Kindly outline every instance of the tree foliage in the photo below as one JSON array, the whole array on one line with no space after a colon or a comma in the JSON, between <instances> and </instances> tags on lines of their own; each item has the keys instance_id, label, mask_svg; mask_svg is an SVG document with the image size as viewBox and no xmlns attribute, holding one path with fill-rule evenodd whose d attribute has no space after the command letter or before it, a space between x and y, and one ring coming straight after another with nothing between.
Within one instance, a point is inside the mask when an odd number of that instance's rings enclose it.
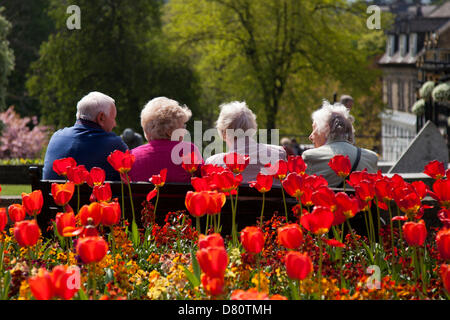
<instances>
[{"instance_id":1,"label":"tree foliage","mask_svg":"<svg viewBox=\"0 0 450 320\"><path fill-rule=\"evenodd\" d=\"M0 111L5 109L5 98L6 92L7 78L10 73L14 67L14 55L13 51L10 47L7 38L11 25L7 19L2 15L3 8L0 6Z\"/></svg>"},{"instance_id":2,"label":"tree foliage","mask_svg":"<svg viewBox=\"0 0 450 320\"><path fill-rule=\"evenodd\" d=\"M42 106L42 112L45 122L60 127L72 125L75 119L76 104L79 99L90 91L100 91L114 98L118 111L117 121L119 130L129 127L140 130L139 116L143 105L155 96L166 95L188 105L195 110L195 103L198 91L194 73L187 65L187 59L182 55L174 55L168 49L161 31L160 11L162 2L141 0L128 1L122 0L90 0L68 1L52 0L50 14L55 23L57 31L41 46L39 60L32 65L33 75L28 81L27 85L31 94L39 99ZM66 8L73 4L79 5L81 12L81 29L68 30L65 20L70 16L66 12Z\"/></svg>"},{"instance_id":3,"label":"tree foliage","mask_svg":"<svg viewBox=\"0 0 450 320\"><path fill-rule=\"evenodd\" d=\"M269 129L277 127L289 128L297 132L307 133L310 129L310 112L320 106L323 98L331 100L334 92L344 90L357 98L367 94L373 94L370 89L378 79L379 72L371 67L373 56L379 53L384 44L382 31L366 29L367 5L361 1L328 0L172 0L167 5L165 13L165 30L177 49L190 55L201 80L202 92L202 103L214 108L225 100L239 99L246 100L258 115L259 124Z\"/></svg>"}]
</instances>

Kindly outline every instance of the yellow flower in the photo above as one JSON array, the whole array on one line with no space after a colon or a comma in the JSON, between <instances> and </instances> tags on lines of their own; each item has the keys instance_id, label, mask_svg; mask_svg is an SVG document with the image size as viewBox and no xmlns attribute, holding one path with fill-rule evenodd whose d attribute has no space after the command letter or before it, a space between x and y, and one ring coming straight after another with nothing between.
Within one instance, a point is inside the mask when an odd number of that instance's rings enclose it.
<instances>
[{"instance_id":1,"label":"yellow flower","mask_svg":"<svg viewBox=\"0 0 450 320\"><path fill-rule=\"evenodd\" d=\"M260 271L259 274L255 274L251 281L255 286L257 289L258 285L259 280L260 282L260 291L268 294L269 292L269 279L268 279L263 271Z\"/></svg>"}]
</instances>

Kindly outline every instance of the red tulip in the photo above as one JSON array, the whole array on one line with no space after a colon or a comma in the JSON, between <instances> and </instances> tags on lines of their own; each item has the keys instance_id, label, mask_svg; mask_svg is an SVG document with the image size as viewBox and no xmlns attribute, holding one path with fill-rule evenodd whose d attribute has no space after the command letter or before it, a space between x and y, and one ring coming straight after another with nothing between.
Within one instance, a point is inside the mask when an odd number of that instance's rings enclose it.
<instances>
[{"instance_id":1,"label":"red tulip","mask_svg":"<svg viewBox=\"0 0 450 320\"><path fill-rule=\"evenodd\" d=\"M294 173L296 173L300 175L304 175L306 170L307 166L301 156L289 156L288 158L288 162L287 164L289 172Z\"/></svg>"},{"instance_id":2,"label":"red tulip","mask_svg":"<svg viewBox=\"0 0 450 320\"><path fill-rule=\"evenodd\" d=\"M201 234L199 235L198 244L199 249L204 249L210 247L221 247L225 248L223 239L219 233L212 233L214 234L206 235L208 236Z\"/></svg>"},{"instance_id":3,"label":"red tulip","mask_svg":"<svg viewBox=\"0 0 450 320\"><path fill-rule=\"evenodd\" d=\"M200 191L209 191L212 189L206 178L191 177L191 183L195 191L199 192Z\"/></svg>"},{"instance_id":4,"label":"red tulip","mask_svg":"<svg viewBox=\"0 0 450 320\"><path fill-rule=\"evenodd\" d=\"M407 222L403 225L402 229L403 231L404 237L409 246L423 246L424 243L427 235L427 231L424 220L420 220L417 222Z\"/></svg>"},{"instance_id":5,"label":"red tulip","mask_svg":"<svg viewBox=\"0 0 450 320\"><path fill-rule=\"evenodd\" d=\"M267 163L264 167L269 169L268 170L267 174L273 176L281 181L282 180L287 176L288 172L288 163L284 160L278 160L275 165L271 166L273 165L271 163Z\"/></svg>"},{"instance_id":6,"label":"red tulip","mask_svg":"<svg viewBox=\"0 0 450 320\"><path fill-rule=\"evenodd\" d=\"M375 190L375 194L378 200L378 207L384 210L388 210L387 203L389 203L389 201L393 200L393 190L391 181L387 178L383 178L376 181L374 186Z\"/></svg>"},{"instance_id":7,"label":"red tulip","mask_svg":"<svg viewBox=\"0 0 450 320\"><path fill-rule=\"evenodd\" d=\"M121 214L121 210L120 206L118 202L114 201L115 202L107 203L101 203L101 223L106 226L111 226L119 223L120 222Z\"/></svg>"},{"instance_id":8,"label":"red tulip","mask_svg":"<svg viewBox=\"0 0 450 320\"><path fill-rule=\"evenodd\" d=\"M24 220L26 216L26 212L23 206L19 204L13 204L8 207L8 212L10 220L14 223L17 222Z\"/></svg>"},{"instance_id":9,"label":"red tulip","mask_svg":"<svg viewBox=\"0 0 450 320\"><path fill-rule=\"evenodd\" d=\"M447 209L450 209L450 182L449 178L444 180L440 179L435 181L432 187L433 191L434 192L430 192L430 195L438 201L439 201L441 207L443 207Z\"/></svg>"},{"instance_id":10,"label":"red tulip","mask_svg":"<svg viewBox=\"0 0 450 320\"><path fill-rule=\"evenodd\" d=\"M209 276L215 278L223 277L228 263L228 256L225 248L216 246L214 247L210 247L198 250L196 254L197 259L201 269L205 273Z\"/></svg>"},{"instance_id":11,"label":"red tulip","mask_svg":"<svg viewBox=\"0 0 450 320\"><path fill-rule=\"evenodd\" d=\"M329 167L340 177L345 179L350 173L351 169L351 164L350 160L348 156L339 155L335 155L328 163Z\"/></svg>"},{"instance_id":12,"label":"red tulip","mask_svg":"<svg viewBox=\"0 0 450 320\"><path fill-rule=\"evenodd\" d=\"M112 197L112 193L110 183L106 183L102 185L98 185L94 186L93 190L93 194L96 200L97 201L104 202L108 202L110 201Z\"/></svg>"},{"instance_id":13,"label":"red tulip","mask_svg":"<svg viewBox=\"0 0 450 320\"><path fill-rule=\"evenodd\" d=\"M220 213L221 209L224 205L226 201L226 197L224 193L218 192L208 191L209 199L210 197L208 208L206 212L207 214L212 215Z\"/></svg>"},{"instance_id":14,"label":"red tulip","mask_svg":"<svg viewBox=\"0 0 450 320\"><path fill-rule=\"evenodd\" d=\"M366 180L362 180L364 181L360 181L358 185L353 186L355 190L355 195L364 202L368 202L372 200L375 196L375 190L374 183L371 183L373 182Z\"/></svg>"},{"instance_id":15,"label":"red tulip","mask_svg":"<svg viewBox=\"0 0 450 320\"><path fill-rule=\"evenodd\" d=\"M190 214L194 216L195 217L200 217L207 213L210 208L210 203L211 199L207 191L196 192L188 191L185 198L185 205Z\"/></svg>"},{"instance_id":16,"label":"red tulip","mask_svg":"<svg viewBox=\"0 0 450 320\"><path fill-rule=\"evenodd\" d=\"M358 200L354 198L349 197L346 193L342 192L340 192L336 194L335 199L337 205L337 209L336 212L338 212L342 214L348 219L353 218L359 211L359 207Z\"/></svg>"},{"instance_id":17,"label":"red tulip","mask_svg":"<svg viewBox=\"0 0 450 320\"><path fill-rule=\"evenodd\" d=\"M415 217L421 206L421 201L419 197L415 191L407 193L405 193L402 198L396 200L398 206L400 210L406 214L407 216L412 218Z\"/></svg>"},{"instance_id":18,"label":"red tulip","mask_svg":"<svg viewBox=\"0 0 450 320\"><path fill-rule=\"evenodd\" d=\"M440 267L440 271L441 277L443 284L444 287L448 294L449 293L450 295L450 265L446 264L442 264Z\"/></svg>"},{"instance_id":19,"label":"red tulip","mask_svg":"<svg viewBox=\"0 0 450 320\"><path fill-rule=\"evenodd\" d=\"M450 229L442 229L437 233L436 237L436 241L437 247L442 258L442 259L446 260L450 260Z\"/></svg>"},{"instance_id":20,"label":"red tulip","mask_svg":"<svg viewBox=\"0 0 450 320\"><path fill-rule=\"evenodd\" d=\"M78 268L74 268L61 265L57 265L59 266L54 267L51 274L51 279L55 296L65 300L69 300L79 291L80 272Z\"/></svg>"},{"instance_id":21,"label":"red tulip","mask_svg":"<svg viewBox=\"0 0 450 320\"><path fill-rule=\"evenodd\" d=\"M300 221L302 226L309 231L317 235L324 234L328 232L334 220L334 216L330 209L326 207L316 206L312 212L313 213L302 215Z\"/></svg>"},{"instance_id":22,"label":"red tulip","mask_svg":"<svg viewBox=\"0 0 450 320\"><path fill-rule=\"evenodd\" d=\"M152 177L148 180L152 183L158 188L164 186L166 180L167 174L167 169L165 168L160 171L160 174L156 175L152 175Z\"/></svg>"},{"instance_id":23,"label":"red tulip","mask_svg":"<svg viewBox=\"0 0 450 320\"><path fill-rule=\"evenodd\" d=\"M327 207L328 208L333 212L336 210L337 206L335 194L329 187L319 187L312 195L312 200L314 204L314 205L319 206Z\"/></svg>"},{"instance_id":24,"label":"red tulip","mask_svg":"<svg viewBox=\"0 0 450 320\"><path fill-rule=\"evenodd\" d=\"M1 233L7 224L8 222L8 217L6 212L6 208L0 208L0 231Z\"/></svg>"},{"instance_id":25,"label":"red tulip","mask_svg":"<svg viewBox=\"0 0 450 320\"><path fill-rule=\"evenodd\" d=\"M69 226L64 228L63 231L62 236L65 237L71 237L80 236L80 238L89 237L96 237L99 235L97 230L95 226L91 225L86 225L88 226L75 227Z\"/></svg>"},{"instance_id":26,"label":"red tulip","mask_svg":"<svg viewBox=\"0 0 450 320\"><path fill-rule=\"evenodd\" d=\"M54 292L51 276L49 272L45 268L40 268L37 275L28 279L28 283L31 291L34 297L38 300L49 300L53 298Z\"/></svg>"},{"instance_id":27,"label":"red tulip","mask_svg":"<svg viewBox=\"0 0 450 320\"><path fill-rule=\"evenodd\" d=\"M57 228L59 235L63 236L63 230L67 227L71 227L75 228L76 226L76 221L75 216L73 212L64 213L60 212L61 213L57 213L55 220Z\"/></svg>"},{"instance_id":28,"label":"red tulip","mask_svg":"<svg viewBox=\"0 0 450 320\"><path fill-rule=\"evenodd\" d=\"M40 190L36 190L28 194L26 193L22 193L22 203L26 211L30 216L34 216L40 213L43 205L43 198L42 191Z\"/></svg>"},{"instance_id":29,"label":"red tulip","mask_svg":"<svg viewBox=\"0 0 450 320\"><path fill-rule=\"evenodd\" d=\"M215 173L212 175L214 184L217 188L219 190L225 193L228 193L232 191L236 190L241 183L243 178L241 174L237 174L236 177L230 170L226 170L221 172Z\"/></svg>"},{"instance_id":30,"label":"red tulip","mask_svg":"<svg viewBox=\"0 0 450 320\"><path fill-rule=\"evenodd\" d=\"M83 238L79 238L76 248L77 253L85 264L100 262L106 254L108 250L108 245L105 240L101 237L85 237Z\"/></svg>"},{"instance_id":31,"label":"red tulip","mask_svg":"<svg viewBox=\"0 0 450 320\"><path fill-rule=\"evenodd\" d=\"M63 206L67 204L69 202L73 195L75 186L73 182L69 182L62 184L52 183L51 188L51 192L55 202L58 206Z\"/></svg>"},{"instance_id":32,"label":"red tulip","mask_svg":"<svg viewBox=\"0 0 450 320\"><path fill-rule=\"evenodd\" d=\"M439 210L437 215L440 221L443 223L444 227L445 228L450 229L450 209L442 209L440 210Z\"/></svg>"},{"instance_id":33,"label":"red tulip","mask_svg":"<svg viewBox=\"0 0 450 320\"><path fill-rule=\"evenodd\" d=\"M321 187L328 187L328 183L327 180L320 175L321 176L313 175L304 175L304 184L315 190Z\"/></svg>"},{"instance_id":34,"label":"red tulip","mask_svg":"<svg viewBox=\"0 0 450 320\"><path fill-rule=\"evenodd\" d=\"M35 220L25 220L15 223L14 230L14 235L18 244L22 247L26 247L35 245L38 241L41 233L38 225Z\"/></svg>"},{"instance_id":35,"label":"red tulip","mask_svg":"<svg viewBox=\"0 0 450 320\"><path fill-rule=\"evenodd\" d=\"M86 179L87 184L91 187L93 187L96 185L101 185L104 183L105 179L105 172L103 169L96 167L92 167L89 173L89 174Z\"/></svg>"},{"instance_id":36,"label":"red tulip","mask_svg":"<svg viewBox=\"0 0 450 320\"><path fill-rule=\"evenodd\" d=\"M353 187L354 187L360 184L360 183L365 180L368 181L372 180L370 178L369 172L368 174L367 169L362 170L364 171L355 171L350 174L348 180L349 185Z\"/></svg>"},{"instance_id":37,"label":"red tulip","mask_svg":"<svg viewBox=\"0 0 450 320\"><path fill-rule=\"evenodd\" d=\"M289 249L298 249L303 242L303 233L300 226L298 224L292 223L294 224L288 224L278 228L277 231L277 237L279 244Z\"/></svg>"},{"instance_id":38,"label":"red tulip","mask_svg":"<svg viewBox=\"0 0 450 320\"><path fill-rule=\"evenodd\" d=\"M77 164L74 158L70 157L59 159L53 161L52 169L59 175L62 176L67 177L68 168L71 167L76 167Z\"/></svg>"},{"instance_id":39,"label":"red tulip","mask_svg":"<svg viewBox=\"0 0 450 320\"><path fill-rule=\"evenodd\" d=\"M241 240L241 242L247 252L255 254L257 254L261 252L264 246L264 235L260 228L253 226L248 226L242 230L240 234Z\"/></svg>"},{"instance_id":40,"label":"red tulip","mask_svg":"<svg viewBox=\"0 0 450 320\"><path fill-rule=\"evenodd\" d=\"M81 185L87 181L89 174L87 170L84 165L77 165L79 166L72 167L68 167L67 174L67 178L77 186Z\"/></svg>"},{"instance_id":41,"label":"red tulip","mask_svg":"<svg viewBox=\"0 0 450 320\"><path fill-rule=\"evenodd\" d=\"M273 183L273 176L271 175L264 175L260 173L258 173L256 179L256 181L251 181L249 182L249 186L256 189L261 193L265 193L271 190Z\"/></svg>"},{"instance_id":42,"label":"red tulip","mask_svg":"<svg viewBox=\"0 0 450 320\"><path fill-rule=\"evenodd\" d=\"M285 260L285 265L287 274L289 278L297 280L302 280L306 278L313 270L313 266L312 262L310 258L307 254L303 254L299 252L291 251L286 254Z\"/></svg>"},{"instance_id":43,"label":"red tulip","mask_svg":"<svg viewBox=\"0 0 450 320\"><path fill-rule=\"evenodd\" d=\"M201 173L202 177L209 176L213 175L213 174L222 172L228 170L228 169L218 165L206 164L201 167Z\"/></svg>"},{"instance_id":44,"label":"red tulip","mask_svg":"<svg viewBox=\"0 0 450 320\"><path fill-rule=\"evenodd\" d=\"M246 291L238 289L239 290L234 290L231 295L230 300L269 300L269 296L265 293L257 290L257 288L251 288L247 290Z\"/></svg>"},{"instance_id":45,"label":"red tulip","mask_svg":"<svg viewBox=\"0 0 450 320\"><path fill-rule=\"evenodd\" d=\"M287 193L291 196L296 198L297 199L301 198L303 191L304 186L303 183L303 177L300 175L296 173L289 173L286 178L282 182L282 186Z\"/></svg>"},{"instance_id":46,"label":"red tulip","mask_svg":"<svg viewBox=\"0 0 450 320\"><path fill-rule=\"evenodd\" d=\"M211 277L206 274L202 274L201 281L204 288L206 292L213 296L217 296L223 293L224 282L224 278L222 277Z\"/></svg>"},{"instance_id":47,"label":"red tulip","mask_svg":"<svg viewBox=\"0 0 450 320\"><path fill-rule=\"evenodd\" d=\"M116 150L110 154L107 158L108 163L117 171L122 174L126 173L130 171L135 161L135 155L131 154L129 150L127 150L123 152L119 150Z\"/></svg>"},{"instance_id":48,"label":"red tulip","mask_svg":"<svg viewBox=\"0 0 450 320\"><path fill-rule=\"evenodd\" d=\"M345 248L345 244L340 242L340 241L333 239L323 239L324 242L328 245L332 247L338 247Z\"/></svg>"},{"instance_id":49,"label":"red tulip","mask_svg":"<svg viewBox=\"0 0 450 320\"><path fill-rule=\"evenodd\" d=\"M191 152L190 154L182 156L182 168L189 173L192 174L196 171L201 164L202 163L201 158L199 158L195 152Z\"/></svg>"},{"instance_id":50,"label":"red tulip","mask_svg":"<svg viewBox=\"0 0 450 320\"><path fill-rule=\"evenodd\" d=\"M98 225L101 221L101 207L100 203L96 202L90 203L92 204L82 206L77 216L79 219L81 224L85 226L89 224L94 226Z\"/></svg>"},{"instance_id":51,"label":"red tulip","mask_svg":"<svg viewBox=\"0 0 450 320\"><path fill-rule=\"evenodd\" d=\"M429 191L428 186L422 181L415 181L411 183L411 185L414 189L421 200L426 196Z\"/></svg>"},{"instance_id":52,"label":"red tulip","mask_svg":"<svg viewBox=\"0 0 450 320\"><path fill-rule=\"evenodd\" d=\"M436 180L444 178L446 175L445 169L443 163L436 160L433 160L428 163L424 168L424 173Z\"/></svg>"},{"instance_id":53,"label":"red tulip","mask_svg":"<svg viewBox=\"0 0 450 320\"><path fill-rule=\"evenodd\" d=\"M250 160L249 156L243 155L236 153L229 153L224 156L223 160L225 164L233 173L238 174L242 173L248 165L250 161Z\"/></svg>"},{"instance_id":54,"label":"red tulip","mask_svg":"<svg viewBox=\"0 0 450 320\"><path fill-rule=\"evenodd\" d=\"M312 198L313 193L314 193L313 189L309 186L308 185L304 185L302 188L302 191L303 193L301 197L301 202L303 206L310 207L314 205Z\"/></svg>"}]
</instances>

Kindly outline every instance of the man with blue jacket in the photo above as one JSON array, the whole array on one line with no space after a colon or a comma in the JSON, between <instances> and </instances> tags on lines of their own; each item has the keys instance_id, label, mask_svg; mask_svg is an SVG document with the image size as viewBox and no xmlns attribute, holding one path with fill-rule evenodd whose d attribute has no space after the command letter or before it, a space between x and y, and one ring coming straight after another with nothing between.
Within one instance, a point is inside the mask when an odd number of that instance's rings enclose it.
<instances>
[{"instance_id":1,"label":"man with blue jacket","mask_svg":"<svg viewBox=\"0 0 450 320\"><path fill-rule=\"evenodd\" d=\"M76 122L74 126L61 129L54 133L50 140L45 157L43 172L43 179L48 180L57 180L64 179L53 171L53 160L69 157L75 158L78 165L84 165L88 171L93 167L99 167L105 170L106 175L106 179L111 181L120 180L120 176L107 161L108 155L115 150L119 150L124 151L128 149L126 145L121 138L111 131L116 125L116 118L117 112L114 99L100 92L91 92L79 101L77 105Z\"/></svg>"}]
</instances>

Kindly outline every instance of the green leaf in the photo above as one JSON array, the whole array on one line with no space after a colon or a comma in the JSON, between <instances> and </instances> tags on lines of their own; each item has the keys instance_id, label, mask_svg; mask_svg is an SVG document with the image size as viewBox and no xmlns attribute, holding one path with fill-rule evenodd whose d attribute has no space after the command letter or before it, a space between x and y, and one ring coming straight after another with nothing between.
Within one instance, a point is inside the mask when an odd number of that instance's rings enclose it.
<instances>
[{"instance_id":1,"label":"green leaf","mask_svg":"<svg viewBox=\"0 0 450 320\"><path fill-rule=\"evenodd\" d=\"M78 292L78 297L79 295L80 300L88 300L88 298L86 294L82 288L80 288Z\"/></svg>"},{"instance_id":2,"label":"green leaf","mask_svg":"<svg viewBox=\"0 0 450 320\"><path fill-rule=\"evenodd\" d=\"M9 287L10 287L11 275L9 271L6 271L3 277L3 282L4 286L2 291L1 294L1 300L6 300L8 299Z\"/></svg>"},{"instance_id":3,"label":"green leaf","mask_svg":"<svg viewBox=\"0 0 450 320\"><path fill-rule=\"evenodd\" d=\"M135 220L133 220L132 225L132 241L135 247L138 247L140 242L139 232Z\"/></svg>"},{"instance_id":4,"label":"green leaf","mask_svg":"<svg viewBox=\"0 0 450 320\"><path fill-rule=\"evenodd\" d=\"M373 255L371 250L366 244L363 240L362 242L361 242L364 247L366 250L369 256L369 258L371 262L371 264L374 264L374 260Z\"/></svg>"},{"instance_id":5,"label":"green leaf","mask_svg":"<svg viewBox=\"0 0 450 320\"><path fill-rule=\"evenodd\" d=\"M192 249L191 250L191 255L193 270L195 275L199 280L201 277L201 270L198 262L196 258L196 256Z\"/></svg>"},{"instance_id":6,"label":"green leaf","mask_svg":"<svg viewBox=\"0 0 450 320\"><path fill-rule=\"evenodd\" d=\"M189 270L185 267L183 265L184 271L184 272L192 287L194 288L200 285L200 279Z\"/></svg>"}]
</instances>

